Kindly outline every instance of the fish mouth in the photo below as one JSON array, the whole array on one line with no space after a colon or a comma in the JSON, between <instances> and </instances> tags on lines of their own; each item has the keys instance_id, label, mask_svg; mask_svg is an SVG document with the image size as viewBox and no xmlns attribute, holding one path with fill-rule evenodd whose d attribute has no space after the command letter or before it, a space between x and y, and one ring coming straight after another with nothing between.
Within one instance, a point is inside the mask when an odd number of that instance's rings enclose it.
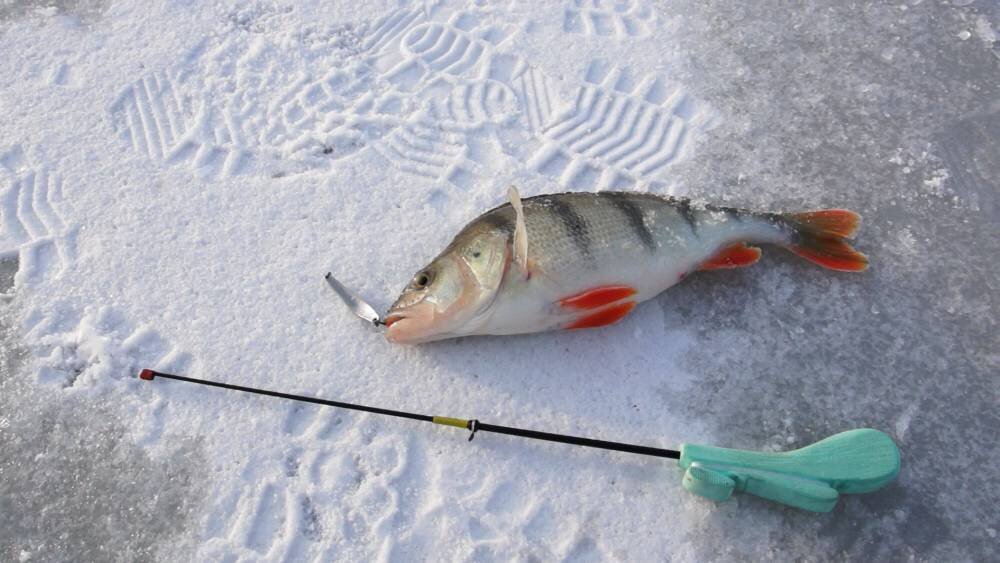
<instances>
[{"instance_id":1,"label":"fish mouth","mask_svg":"<svg viewBox=\"0 0 1000 563\"><path fill-rule=\"evenodd\" d=\"M382 322L387 329L395 323L408 317L400 313L388 313Z\"/></svg>"},{"instance_id":2,"label":"fish mouth","mask_svg":"<svg viewBox=\"0 0 1000 563\"><path fill-rule=\"evenodd\" d=\"M403 344L414 344L426 341L434 338L438 331L436 326L440 320L433 309L433 305L428 303L410 307L403 311L390 311L383 321L386 327L386 338L391 342Z\"/></svg>"}]
</instances>

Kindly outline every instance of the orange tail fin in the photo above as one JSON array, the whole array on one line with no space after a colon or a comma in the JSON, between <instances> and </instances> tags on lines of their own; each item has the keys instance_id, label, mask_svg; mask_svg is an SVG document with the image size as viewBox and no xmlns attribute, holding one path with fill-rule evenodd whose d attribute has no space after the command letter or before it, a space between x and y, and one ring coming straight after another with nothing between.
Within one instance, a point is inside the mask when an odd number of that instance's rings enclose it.
<instances>
[{"instance_id":1,"label":"orange tail fin","mask_svg":"<svg viewBox=\"0 0 1000 563\"><path fill-rule=\"evenodd\" d=\"M860 216L852 211L841 209L831 209L804 213L788 214L784 216L794 231L792 238L788 245L789 250L804 258L829 269L841 271L862 271L868 268L868 259L865 255L855 250L845 239L852 237L858 229L860 222Z\"/></svg>"},{"instance_id":2,"label":"orange tail fin","mask_svg":"<svg viewBox=\"0 0 1000 563\"><path fill-rule=\"evenodd\" d=\"M830 235L847 238L852 238L860 226L861 218L857 213L844 209L830 209L811 212L788 214L784 216L802 229L810 230L819 234Z\"/></svg>"}]
</instances>

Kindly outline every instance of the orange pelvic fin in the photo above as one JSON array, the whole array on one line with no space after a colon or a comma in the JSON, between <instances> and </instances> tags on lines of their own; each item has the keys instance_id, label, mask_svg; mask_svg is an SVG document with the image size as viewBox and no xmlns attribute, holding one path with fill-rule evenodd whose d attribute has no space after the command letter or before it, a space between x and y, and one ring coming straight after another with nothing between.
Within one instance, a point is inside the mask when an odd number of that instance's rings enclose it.
<instances>
[{"instance_id":1,"label":"orange pelvic fin","mask_svg":"<svg viewBox=\"0 0 1000 563\"><path fill-rule=\"evenodd\" d=\"M601 327L616 323L625 317L636 306L636 302L632 301L629 301L610 306L593 313L587 315L566 326L565 329L577 329Z\"/></svg>"},{"instance_id":2,"label":"orange pelvic fin","mask_svg":"<svg viewBox=\"0 0 1000 563\"><path fill-rule=\"evenodd\" d=\"M758 247L747 246L743 244L738 244L723 248L701 265L699 269L704 270L727 269L749 266L757 262L761 255L761 251Z\"/></svg>"},{"instance_id":3,"label":"orange pelvic fin","mask_svg":"<svg viewBox=\"0 0 1000 563\"><path fill-rule=\"evenodd\" d=\"M579 309L585 310L596 309L631 296L637 293L636 289L628 286L603 286L581 292L572 296L559 300L560 305L566 308Z\"/></svg>"}]
</instances>

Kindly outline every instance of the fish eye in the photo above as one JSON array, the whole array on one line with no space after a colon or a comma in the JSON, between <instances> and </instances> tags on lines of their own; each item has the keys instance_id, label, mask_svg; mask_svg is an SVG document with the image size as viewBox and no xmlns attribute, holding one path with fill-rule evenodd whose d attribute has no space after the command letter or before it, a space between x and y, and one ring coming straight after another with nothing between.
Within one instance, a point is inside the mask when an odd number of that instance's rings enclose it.
<instances>
[{"instance_id":1,"label":"fish eye","mask_svg":"<svg viewBox=\"0 0 1000 563\"><path fill-rule=\"evenodd\" d=\"M416 274L410 284L416 289L422 289L426 287L430 284L431 280L430 272L426 271L421 271Z\"/></svg>"},{"instance_id":2,"label":"fish eye","mask_svg":"<svg viewBox=\"0 0 1000 563\"><path fill-rule=\"evenodd\" d=\"M472 257L474 258L478 258L481 256L481 252L477 250L472 252Z\"/></svg>"}]
</instances>

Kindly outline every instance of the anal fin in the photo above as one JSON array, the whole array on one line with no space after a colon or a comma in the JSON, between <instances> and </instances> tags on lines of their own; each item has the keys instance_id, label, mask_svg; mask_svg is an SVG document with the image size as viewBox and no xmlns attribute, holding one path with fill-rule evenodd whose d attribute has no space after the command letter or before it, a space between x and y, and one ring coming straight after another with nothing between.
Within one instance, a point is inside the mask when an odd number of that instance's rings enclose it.
<instances>
[{"instance_id":1,"label":"anal fin","mask_svg":"<svg viewBox=\"0 0 1000 563\"><path fill-rule=\"evenodd\" d=\"M726 269L750 266L758 261L761 255L761 249L756 247L745 245L741 243L726 247L720 250L701 265L699 269L704 270Z\"/></svg>"}]
</instances>

